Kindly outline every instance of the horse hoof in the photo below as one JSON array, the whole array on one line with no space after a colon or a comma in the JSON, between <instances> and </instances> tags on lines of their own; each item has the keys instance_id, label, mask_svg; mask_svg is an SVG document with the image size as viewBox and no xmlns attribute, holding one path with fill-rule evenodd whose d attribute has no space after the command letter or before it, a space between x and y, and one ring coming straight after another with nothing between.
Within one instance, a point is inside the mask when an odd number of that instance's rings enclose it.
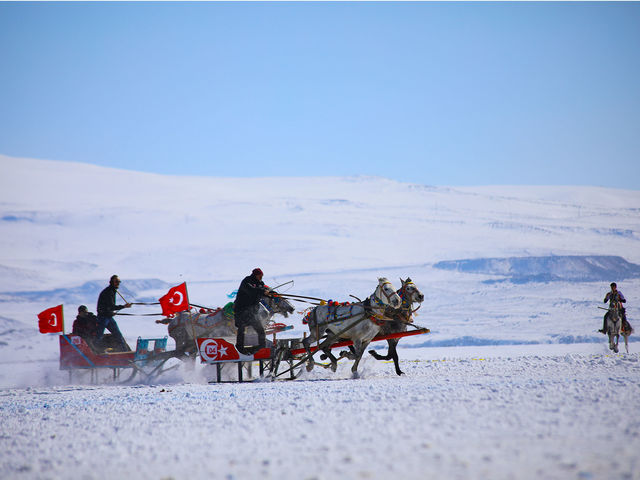
<instances>
[{"instance_id":1,"label":"horse hoof","mask_svg":"<svg viewBox=\"0 0 640 480\"><path fill-rule=\"evenodd\" d=\"M359 373L357 371L353 371L355 372L352 372L352 378L354 379L358 379L359 377Z\"/></svg>"},{"instance_id":2,"label":"horse hoof","mask_svg":"<svg viewBox=\"0 0 640 480\"><path fill-rule=\"evenodd\" d=\"M308 373L309 372L313 370L314 366L314 364L313 363L309 363L306 365L306 369Z\"/></svg>"}]
</instances>

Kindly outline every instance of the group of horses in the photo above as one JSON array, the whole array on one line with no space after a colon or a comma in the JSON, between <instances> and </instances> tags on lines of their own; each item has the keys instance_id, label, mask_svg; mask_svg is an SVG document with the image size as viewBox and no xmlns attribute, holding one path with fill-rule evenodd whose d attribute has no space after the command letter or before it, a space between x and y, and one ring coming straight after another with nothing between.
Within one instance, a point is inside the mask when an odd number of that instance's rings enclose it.
<instances>
[{"instance_id":1,"label":"group of horses","mask_svg":"<svg viewBox=\"0 0 640 480\"><path fill-rule=\"evenodd\" d=\"M345 304L321 304L310 309L305 317L310 333L301 341L307 351L307 370L311 370L315 364L311 350L314 345L323 351L322 359L329 358L331 362L330 367L335 372L339 358L346 357L353 360L352 373L356 376L359 363L368 345L377 335L404 332L413 322L414 304L419 304L424 300L424 296L410 279L401 280L402 286L397 291L387 278L378 278L378 284L373 293L363 301ZM197 352L195 339L206 337L232 337L237 334L232 310L229 305L214 311L182 312L170 318L157 321L168 325L169 335L175 340L177 353L193 357ZM264 328L269 325L275 315L287 316L295 311L294 306L283 296L274 292L262 298L256 308L255 314ZM396 347L399 339L395 338L387 340L389 348L386 355L381 355L373 350L368 351L377 360L393 360L396 373L401 375ZM349 351L341 352L338 359L331 353L331 345L343 340L351 340L353 344ZM257 341L257 334L248 331L245 340L247 344ZM267 346L272 346L268 339Z\"/></svg>"},{"instance_id":2,"label":"group of horses","mask_svg":"<svg viewBox=\"0 0 640 480\"><path fill-rule=\"evenodd\" d=\"M363 301L340 304L335 303L318 305L310 309L304 318L310 333L301 341L307 352L307 370L312 370L315 364L312 351L314 345L323 352L322 359L330 359L329 369L336 370L338 360L345 357L354 360L351 370L356 377L359 363L370 342L378 335L387 335L403 332L413 323L414 305L424 302L424 296L410 278L401 281L401 287L396 290L387 278L379 278L374 292ZM233 337L237 334L232 309L230 304L214 311L184 312L158 322L168 324L169 335L175 340L177 353L193 357L197 352L195 339L206 337ZM295 312L295 307L284 297L274 292L268 296L264 296L256 307L256 315L263 327L267 327L276 314L286 317ZM609 338L609 348L618 354L619 335L623 336L626 349L628 353L628 338L633 330L622 318L621 307L614 302L609 308L606 331ZM397 351L398 338L388 339L388 350L386 355L382 355L373 350L368 351L376 360L393 360L396 373L402 376ZM342 351L337 358L331 350L333 344L348 339L353 343L349 351ZM257 343L257 333L247 332L246 343ZM271 342L267 339L267 346L272 347Z\"/></svg>"}]
</instances>

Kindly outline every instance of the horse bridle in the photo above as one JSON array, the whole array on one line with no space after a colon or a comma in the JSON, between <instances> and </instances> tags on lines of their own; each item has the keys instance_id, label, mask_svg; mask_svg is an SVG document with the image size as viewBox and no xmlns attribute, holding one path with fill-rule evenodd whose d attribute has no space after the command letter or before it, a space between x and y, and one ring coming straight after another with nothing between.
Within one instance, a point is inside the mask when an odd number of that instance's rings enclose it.
<instances>
[{"instance_id":1,"label":"horse bridle","mask_svg":"<svg viewBox=\"0 0 640 480\"><path fill-rule=\"evenodd\" d=\"M402 304L400 309L405 309L412 315L420 309L421 304L414 310L411 309L411 306L414 302L407 298L405 298L407 287L409 285L413 285L417 291L417 287L413 281L409 280L409 281L403 283L402 287L398 293L402 300Z\"/></svg>"},{"instance_id":2,"label":"horse bridle","mask_svg":"<svg viewBox=\"0 0 640 480\"><path fill-rule=\"evenodd\" d=\"M382 301L382 300L376 293L379 289L385 297L387 299L387 303L386 306L390 306L390 299L394 294L397 295L396 291L393 288L393 286L391 282L387 280L387 281L379 284L374 293L375 299L379 300L381 305L385 305ZM385 291L383 287L383 286L389 284L387 285L391 285L393 294L388 295Z\"/></svg>"}]
</instances>

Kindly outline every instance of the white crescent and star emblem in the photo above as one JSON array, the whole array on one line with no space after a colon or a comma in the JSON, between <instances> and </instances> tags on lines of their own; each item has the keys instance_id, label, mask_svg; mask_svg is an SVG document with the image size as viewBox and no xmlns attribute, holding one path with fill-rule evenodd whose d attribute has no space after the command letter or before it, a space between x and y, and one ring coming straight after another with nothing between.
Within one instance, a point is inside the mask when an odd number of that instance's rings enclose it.
<instances>
[{"instance_id":1,"label":"white crescent and star emblem","mask_svg":"<svg viewBox=\"0 0 640 480\"><path fill-rule=\"evenodd\" d=\"M180 291L176 291L173 296L169 299L169 303L178 306L182 304L184 300L184 296ZM177 296L178 300L175 300Z\"/></svg>"},{"instance_id":2,"label":"white crescent and star emblem","mask_svg":"<svg viewBox=\"0 0 640 480\"><path fill-rule=\"evenodd\" d=\"M229 355L227 351L229 347L221 345L213 339L206 339L200 346L200 350L201 354L205 360L210 361L220 360Z\"/></svg>"},{"instance_id":3,"label":"white crescent and star emblem","mask_svg":"<svg viewBox=\"0 0 640 480\"><path fill-rule=\"evenodd\" d=\"M53 327L56 327L58 322L57 321L57 317L55 313L52 313L51 316L50 320L49 318L48 324Z\"/></svg>"}]
</instances>

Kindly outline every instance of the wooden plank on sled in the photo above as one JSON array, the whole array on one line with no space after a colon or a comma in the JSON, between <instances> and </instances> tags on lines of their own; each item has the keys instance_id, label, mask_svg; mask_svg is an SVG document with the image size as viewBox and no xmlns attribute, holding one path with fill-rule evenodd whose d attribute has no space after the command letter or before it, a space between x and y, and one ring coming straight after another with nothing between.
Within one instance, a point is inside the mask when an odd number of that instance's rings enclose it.
<instances>
[{"instance_id":1,"label":"wooden plank on sled","mask_svg":"<svg viewBox=\"0 0 640 480\"><path fill-rule=\"evenodd\" d=\"M400 332L384 335L379 335L373 338L372 342L391 339L400 338L422 334L431 332L428 328L420 328L420 329L409 331L404 332ZM353 345L353 342L349 340L343 340L345 341L340 341L331 345L330 349L345 347ZM306 348L299 348L291 350L291 355L298 355L306 353ZM310 349L313 353L317 348L317 346L311 346Z\"/></svg>"}]
</instances>

